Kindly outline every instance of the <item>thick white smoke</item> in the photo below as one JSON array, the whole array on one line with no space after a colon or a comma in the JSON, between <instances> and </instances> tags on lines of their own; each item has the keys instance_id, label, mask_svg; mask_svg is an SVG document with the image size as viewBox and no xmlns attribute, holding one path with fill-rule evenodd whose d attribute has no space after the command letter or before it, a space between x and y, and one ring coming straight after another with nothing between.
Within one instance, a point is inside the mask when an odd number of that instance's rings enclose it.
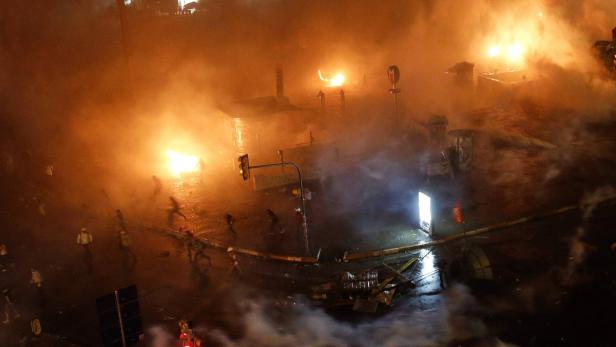
<instances>
[{"instance_id":1,"label":"thick white smoke","mask_svg":"<svg viewBox=\"0 0 616 347\"><path fill-rule=\"evenodd\" d=\"M266 346L270 347L315 346L343 347L352 346L360 347L379 346L395 347L400 346L442 346L455 341L461 341L474 338L485 339L488 346L505 346L506 344L487 336L487 328L477 315L480 308L466 287L454 286L446 292L442 299L436 298L437 303L434 308L427 310L409 307L403 303L391 313L380 318L372 318L361 323L353 324L336 320L322 310L304 306L294 309L282 318L274 318L272 313L265 304L252 302L246 305L247 309L241 319L244 323L244 332L242 337L236 339L219 330L212 331L209 336L226 347L255 347Z\"/></svg>"}]
</instances>

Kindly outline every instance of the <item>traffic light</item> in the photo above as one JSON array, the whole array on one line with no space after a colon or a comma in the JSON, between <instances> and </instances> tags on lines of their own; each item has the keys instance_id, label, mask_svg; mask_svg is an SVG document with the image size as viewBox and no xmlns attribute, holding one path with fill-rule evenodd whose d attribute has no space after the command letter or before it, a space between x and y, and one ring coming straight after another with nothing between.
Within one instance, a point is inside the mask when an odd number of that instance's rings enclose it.
<instances>
[{"instance_id":1,"label":"traffic light","mask_svg":"<svg viewBox=\"0 0 616 347\"><path fill-rule=\"evenodd\" d=\"M249 159L248 154L247 154L240 156L238 159L239 163L240 175L242 176L243 180L248 180L250 177L250 170Z\"/></svg>"},{"instance_id":2,"label":"traffic light","mask_svg":"<svg viewBox=\"0 0 616 347\"><path fill-rule=\"evenodd\" d=\"M389 81L394 85L399 81L400 77L400 72L399 68L396 65L392 65L388 67L387 74Z\"/></svg>"}]
</instances>

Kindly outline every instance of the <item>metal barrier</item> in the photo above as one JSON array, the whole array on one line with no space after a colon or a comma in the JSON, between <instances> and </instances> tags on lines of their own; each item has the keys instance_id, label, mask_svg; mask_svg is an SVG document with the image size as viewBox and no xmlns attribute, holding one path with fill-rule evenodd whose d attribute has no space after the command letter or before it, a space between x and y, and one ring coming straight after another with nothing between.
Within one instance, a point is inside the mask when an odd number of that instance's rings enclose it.
<instances>
[{"instance_id":1,"label":"metal barrier","mask_svg":"<svg viewBox=\"0 0 616 347\"><path fill-rule=\"evenodd\" d=\"M584 208L586 206L583 202L578 204L571 205L520 218L498 223L464 232L433 241L418 244L408 245L385 249L351 253L346 251L342 258L342 262L350 262L367 260L367 259L401 254L422 249L430 248L454 242L522 224L529 223L533 221L548 217L562 214ZM202 238L198 238L198 242L202 242L206 246L212 248L219 249L226 252L233 252L266 260L271 260L302 264L318 264L321 250L319 250L316 256L300 256L276 254L258 251L253 249L246 248L234 247L215 241ZM596 201L597 204L616 201L616 197L612 195ZM185 236L166 228L166 233L172 236L183 240Z\"/></svg>"},{"instance_id":2,"label":"metal barrier","mask_svg":"<svg viewBox=\"0 0 616 347\"><path fill-rule=\"evenodd\" d=\"M529 223L533 221L548 217L557 215L584 208L586 206L583 202L578 204L571 205L508 221L498 223L464 232L433 241L420 244L410 245L386 249L351 253L345 252L343 259L345 262L365 260L371 258L400 254L421 249L430 248L462 240L466 238L472 237L522 224ZM597 204L616 201L616 196L609 196L597 201Z\"/></svg>"}]
</instances>

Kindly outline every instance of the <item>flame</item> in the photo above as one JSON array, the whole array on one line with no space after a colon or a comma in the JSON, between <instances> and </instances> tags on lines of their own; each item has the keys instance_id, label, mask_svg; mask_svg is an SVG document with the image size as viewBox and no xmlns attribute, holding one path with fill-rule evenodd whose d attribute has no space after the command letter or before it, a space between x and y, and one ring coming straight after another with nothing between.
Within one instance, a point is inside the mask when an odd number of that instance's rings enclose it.
<instances>
[{"instance_id":1,"label":"flame","mask_svg":"<svg viewBox=\"0 0 616 347\"><path fill-rule=\"evenodd\" d=\"M493 58L494 58L500 55L501 53L501 49L499 45L493 45L489 47L487 53L488 57Z\"/></svg>"},{"instance_id":2,"label":"flame","mask_svg":"<svg viewBox=\"0 0 616 347\"><path fill-rule=\"evenodd\" d=\"M524 55L524 47L519 43L512 43L514 44L510 44L507 48L507 51L508 59L512 61L518 61L522 59Z\"/></svg>"},{"instance_id":3,"label":"flame","mask_svg":"<svg viewBox=\"0 0 616 347\"><path fill-rule=\"evenodd\" d=\"M506 11L499 11L486 15L486 21L490 26L490 32L479 31L475 40L471 44L478 56L473 57L479 64L484 63L491 68L526 68L538 61L549 61L561 66L576 65L588 61L588 52L580 50L579 42L587 42L587 38L573 25L565 18L557 14L552 13L538 1L529 1L527 2L513 2L505 7Z\"/></svg>"},{"instance_id":4,"label":"flame","mask_svg":"<svg viewBox=\"0 0 616 347\"><path fill-rule=\"evenodd\" d=\"M487 56L492 59L503 59L510 63L523 63L525 56L525 49L523 45L517 42L505 46L506 49L502 49L503 45L494 44L490 46L487 50Z\"/></svg>"},{"instance_id":5,"label":"flame","mask_svg":"<svg viewBox=\"0 0 616 347\"><path fill-rule=\"evenodd\" d=\"M340 87L344 85L346 78L344 74L339 72L329 78L324 77L320 70L318 70L318 75L321 81L327 82L327 86L330 87Z\"/></svg>"},{"instance_id":6,"label":"flame","mask_svg":"<svg viewBox=\"0 0 616 347\"><path fill-rule=\"evenodd\" d=\"M198 170L200 161L199 157L185 154L174 151L169 149L165 152L169 160L169 167L171 171L174 175L179 176L183 174L183 173L194 172Z\"/></svg>"}]
</instances>

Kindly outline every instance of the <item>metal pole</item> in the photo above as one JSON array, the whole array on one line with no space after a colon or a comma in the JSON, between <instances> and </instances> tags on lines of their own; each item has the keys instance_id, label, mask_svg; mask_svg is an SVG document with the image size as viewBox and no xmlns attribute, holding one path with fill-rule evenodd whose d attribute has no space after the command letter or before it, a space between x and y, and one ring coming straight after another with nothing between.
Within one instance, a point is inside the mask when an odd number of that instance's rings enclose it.
<instances>
[{"instance_id":1,"label":"metal pole","mask_svg":"<svg viewBox=\"0 0 616 347\"><path fill-rule=\"evenodd\" d=\"M400 77L400 72L399 68L395 65L390 65L387 71L387 75L389 80L392 84L392 88L388 91L394 95L394 102L395 120L397 127L399 124L399 109L398 94L400 93L400 89L397 87L397 83Z\"/></svg>"},{"instance_id":2,"label":"metal pole","mask_svg":"<svg viewBox=\"0 0 616 347\"><path fill-rule=\"evenodd\" d=\"M303 216L303 227L305 247L305 253L309 255L309 243L308 234L307 221L306 206L304 193L303 178L300 167L296 163L290 162L280 162L282 163L266 164L250 166L249 165L249 169L253 169L269 167L278 166L291 165L297 170L300 186L301 211Z\"/></svg>"},{"instance_id":3,"label":"metal pole","mask_svg":"<svg viewBox=\"0 0 616 347\"><path fill-rule=\"evenodd\" d=\"M288 163L295 167L297 171L299 179L300 185L300 197L302 205L303 227L305 248L305 254L308 255L310 251L309 248L308 234L307 223L307 219L306 206L304 192L303 179L301 171L298 165L294 163Z\"/></svg>"},{"instance_id":4,"label":"metal pole","mask_svg":"<svg viewBox=\"0 0 616 347\"><path fill-rule=\"evenodd\" d=\"M123 326L122 315L119 300L119 295L117 290L114 291L115 297L116 307L118 318L121 335L122 347L126 347L126 342L124 328Z\"/></svg>"},{"instance_id":5,"label":"metal pole","mask_svg":"<svg viewBox=\"0 0 616 347\"><path fill-rule=\"evenodd\" d=\"M126 8L124 0L116 0L116 4L118 9L120 22L121 35L122 47L124 55L127 77L129 88L129 96L133 99L135 99L133 88L133 78L132 73L129 36L127 20Z\"/></svg>"},{"instance_id":6,"label":"metal pole","mask_svg":"<svg viewBox=\"0 0 616 347\"><path fill-rule=\"evenodd\" d=\"M279 65L276 68L276 94L279 99L284 97L284 80L282 67L283 66Z\"/></svg>"},{"instance_id":7,"label":"metal pole","mask_svg":"<svg viewBox=\"0 0 616 347\"><path fill-rule=\"evenodd\" d=\"M454 242L496 231L528 223L545 218L563 214L580 209L584 209L585 205L582 203L578 204L566 206L536 214L486 226L456 234L451 235L443 238L423 243L371 251L354 253L344 253L343 261L354 261L374 257L378 257L404 253L421 249L445 245ZM598 200L596 204L605 203L612 203L616 202L616 195L611 195Z\"/></svg>"},{"instance_id":8,"label":"metal pole","mask_svg":"<svg viewBox=\"0 0 616 347\"><path fill-rule=\"evenodd\" d=\"M284 165L281 164L284 163L284 155L283 150L279 149L278 151L277 149L277 153L279 157L281 166L281 172L284 173Z\"/></svg>"},{"instance_id":9,"label":"metal pole","mask_svg":"<svg viewBox=\"0 0 616 347\"><path fill-rule=\"evenodd\" d=\"M392 88L394 95L394 101L395 119L397 125L399 122L399 107L398 96L399 92L397 88L396 83L393 83Z\"/></svg>"},{"instance_id":10,"label":"metal pole","mask_svg":"<svg viewBox=\"0 0 616 347\"><path fill-rule=\"evenodd\" d=\"M128 43L127 33L126 14L125 9L124 0L116 0L116 4L118 8L119 12L121 30L122 40L122 46L124 51L125 57L125 58L128 62L129 58L129 54Z\"/></svg>"}]
</instances>

